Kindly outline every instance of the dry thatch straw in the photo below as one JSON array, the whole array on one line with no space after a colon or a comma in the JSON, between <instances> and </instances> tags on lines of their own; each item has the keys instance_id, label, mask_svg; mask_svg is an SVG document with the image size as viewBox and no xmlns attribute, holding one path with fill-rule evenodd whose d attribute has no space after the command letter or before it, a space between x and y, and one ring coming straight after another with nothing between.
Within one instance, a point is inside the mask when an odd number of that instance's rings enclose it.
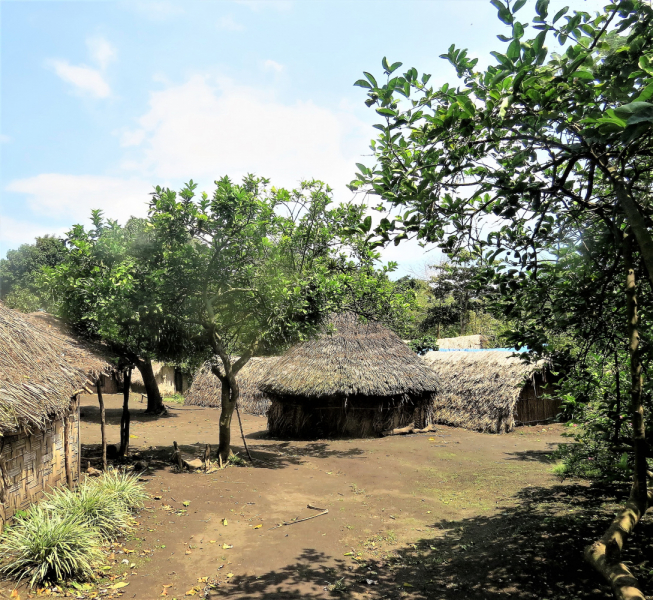
<instances>
[{"instance_id":1,"label":"dry thatch straw","mask_svg":"<svg viewBox=\"0 0 653 600\"><path fill-rule=\"evenodd\" d=\"M15 434L22 430L45 429L52 418L60 418L70 412L71 397L84 386L87 380L87 372L72 363L68 345L58 336L47 333L24 315L7 308L0 302L0 436Z\"/></svg>"},{"instance_id":2,"label":"dry thatch straw","mask_svg":"<svg viewBox=\"0 0 653 600\"><path fill-rule=\"evenodd\" d=\"M21 315L49 338L50 342L69 363L85 372L88 378L94 382L102 374L109 375L117 368L116 359L106 347L101 343L83 339L75 335L70 327L59 319L45 312L37 312Z\"/></svg>"},{"instance_id":3,"label":"dry thatch straw","mask_svg":"<svg viewBox=\"0 0 653 600\"><path fill-rule=\"evenodd\" d=\"M271 396L273 401L268 414L268 427L272 435L312 438L336 435L369 436L413 422L418 428L429 424L432 407L432 397L438 388L438 379L395 334L378 323L371 322L364 324L353 313L335 316L331 321L335 331L326 330L318 337L291 348L269 372L260 388Z\"/></svg>"},{"instance_id":4,"label":"dry thatch straw","mask_svg":"<svg viewBox=\"0 0 653 600\"><path fill-rule=\"evenodd\" d=\"M546 376L546 364L542 361L535 364L526 362L515 356L512 351L445 352L431 351L421 358L437 375L442 385L434 403L434 421L460 427L494 433L507 432L513 429L520 414L542 413L543 418L531 421L543 420L553 416L557 413L557 401L542 398L542 385Z\"/></svg>"},{"instance_id":5,"label":"dry thatch straw","mask_svg":"<svg viewBox=\"0 0 653 600\"><path fill-rule=\"evenodd\" d=\"M489 340L486 336L480 335L471 335L467 336L462 336L450 338L441 338L437 340L439 350L440 349L450 350L471 349L487 349L489 346Z\"/></svg>"},{"instance_id":6,"label":"dry thatch straw","mask_svg":"<svg viewBox=\"0 0 653 600\"><path fill-rule=\"evenodd\" d=\"M239 408L244 412L255 415L265 416L270 405L270 398L259 389L258 385L266 376L270 368L276 364L278 357L255 357L250 359L237 375L240 392L240 397L238 403ZM221 407L221 384L218 378L212 373L210 363L206 362L194 375L193 382L184 399L184 404L202 406Z\"/></svg>"}]
</instances>

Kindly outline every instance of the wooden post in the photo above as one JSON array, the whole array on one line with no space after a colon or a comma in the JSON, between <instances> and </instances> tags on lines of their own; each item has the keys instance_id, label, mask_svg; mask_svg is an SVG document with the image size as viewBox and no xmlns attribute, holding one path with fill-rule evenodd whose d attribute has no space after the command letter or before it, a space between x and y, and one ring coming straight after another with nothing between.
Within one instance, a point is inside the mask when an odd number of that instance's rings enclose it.
<instances>
[{"instance_id":1,"label":"wooden post","mask_svg":"<svg viewBox=\"0 0 653 600\"><path fill-rule=\"evenodd\" d=\"M119 453L119 457L123 458L127 454L129 446L129 428L130 424L129 401L132 367L129 367L126 372L124 384L123 399L123 410L121 420L121 440Z\"/></svg>"},{"instance_id":2,"label":"wooden post","mask_svg":"<svg viewBox=\"0 0 653 600\"><path fill-rule=\"evenodd\" d=\"M173 441L173 446L174 450L173 455L173 459L177 464L180 473L181 472L183 471L183 459L181 453L181 452L176 441Z\"/></svg>"},{"instance_id":3,"label":"wooden post","mask_svg":"<svg viewBox=\"0 0 653 600\"><path fill-rule=\"evenodd\" d=\"M81 477L82 448L81 447L80 417L81 413L81 396L78 396L76 415L77 419L77 448L78 452L77 467L77 483L79 484Z\"/></svg>"},{"instance_id":4,"label":"wooden post","mask_svg":"<svg viewBox=\"0 0 653 600\"><path fill-rule=\"evenodd\" d=\"M100 408L101 439L102 443L102 460L103 470L107 471L107 451L106 428L106 415L104 402L99 377L96 383L96 385L98 400Z\"/></svg>"},{"instance_id":5,"label":"wooden post","mask_svg":"<svg viewBox=\"0 0 653 600\"><path fill-rule=\"evenodd\" d=\"M71 466L69 430L69 416L62 417L63 435L64 459L66 482L69 489L72 489L73 485Z\"/></svg>"}]
</instances>

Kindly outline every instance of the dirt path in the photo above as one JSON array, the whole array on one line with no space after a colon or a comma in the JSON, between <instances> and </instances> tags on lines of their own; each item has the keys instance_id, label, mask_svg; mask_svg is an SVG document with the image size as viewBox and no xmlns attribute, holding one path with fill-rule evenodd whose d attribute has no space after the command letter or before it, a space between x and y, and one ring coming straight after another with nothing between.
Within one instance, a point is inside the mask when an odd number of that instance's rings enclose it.
<instances>
[{"instance_id":1,"label":"dirt path","mask_svg":"<svg viewBox=\"0 0 653 600\"><path fill-rule=\"evenodd\" d=\"M347 598L560 598L607 598L606 591L581 560L582 546L604 527L617 496L607 501L589 485L563 485L550 473L549 453L561 439L562 426L521 428L509 435L487 435L441 426L436 433L389 438L306 442L286 442L267 439L264 418L244 415L244 427L257 467L233 467L207 474L174 474L166 464L174 439L186 453L199 455L206 443L218 447L218 410L169 404L169 417L153 418L141 414L144 407L136 402L132 411L131 452L151 466L144 476L153 499L140 516L140 529L115 551L113 574L127 573L123 597L148 600L165 596L181 600L189 593L200 597L246 599L327 598L339 593ZM82 437L85 456L96 457L100 435L96 398L83 399ZM119 442L120 396L107 397L110 444ZM320 514L308 504L330 512L307 521L275 528L276 524ZM643 563L638 570L641 577L651 569ZM242 453L239 436L234 449Z\"/></svg>"}]
</instances>

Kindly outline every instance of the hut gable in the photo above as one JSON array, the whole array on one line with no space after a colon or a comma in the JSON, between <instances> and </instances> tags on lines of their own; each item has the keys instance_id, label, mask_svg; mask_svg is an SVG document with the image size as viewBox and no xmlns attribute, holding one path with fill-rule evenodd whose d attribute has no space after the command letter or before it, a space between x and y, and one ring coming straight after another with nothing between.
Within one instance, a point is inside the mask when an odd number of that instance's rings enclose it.
<instances>
[{"instance_id":1,"label":"hut gable","mask_svg":"<svg viewBox=\"0 0 653 600\"><path fill-rule=\"evenodd\" d=\"M295 346L280 358L275 368L261 385L262 391L280 396L298 396L309 398L362 395L382 397L431 393L438 389L437 378L402 341L395 333L375 322L361 323L356 315L344 314L333 318L331 322L336 331L324 333L318 337Z\"/></svg>"},{"instance_id":2,"label":"hut gable","mask_svg":"<svg viewBox=\"0 0 653 600\"><path fill-rule=\"evenodd\" d=\"M253 357L245 365L237 375L240 393L238 404L241 410L249 414L264 416L270 405L270 397L259 389L259 384L266 378L268 371L278 362L278 357ZM195 374L192 385L186 394L184 400L185 405L221 407L221 383L211 370L211 364L207 361ZM220 372L224 372L221 364L220 366ZM239 357L233 357L234 362Z\"/></svg>"},{"instance_id":3,"label":"hut gable","mask_svg":"<svg viewBox=\"0 0 653 600\"><path fill-rule=\"evenodd\" d=\"M480 335L470 335L468 336L462 336L450 338L441 338L437 340L438 348L442 350L480 349L487 349L489 346L489 340L486 336Z\"/></svg>"},{"instance_id":4,"label":"hut gable","mask_svg":"<svg viewBox=\"0 0 653 600\"><path fill-rule=\"evenodd\" d=\"M511 431L515 425L517 412L525 414L529 410L526 404L534 401L546 404L538 413L544 418L555 416L557 409L556 401L542 398L542 378L546 376L546 364L542 361L535 363L527 363L509 351L489 351L429 352L422 357L423 362L433 370L441 382L440 392L435 399L434 421L460 427L495 433Z\"/></svg>"}]
</instances>

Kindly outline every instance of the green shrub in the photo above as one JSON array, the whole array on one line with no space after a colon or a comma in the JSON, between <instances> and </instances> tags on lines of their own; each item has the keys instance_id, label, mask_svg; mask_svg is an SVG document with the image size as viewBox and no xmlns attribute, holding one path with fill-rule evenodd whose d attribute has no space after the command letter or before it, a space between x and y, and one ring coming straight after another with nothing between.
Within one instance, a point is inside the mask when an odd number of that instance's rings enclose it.
<instances>
[{"instance_id":1,"label":"green shrub","mask_svg":"<svg viewBox=\"0 0 653 600\"><path fill-rule=\"evenodd\" d=\"M0 540L1 574L20 580L28 578L31 586L51 581L55 582L72 578L84 580L93 578L93 566L102 562L103 556L99 548L100 541L96 529L87 527L77 516L63 512L58 513L50 511L43 506L35 505L29 509L25 517L18 519L15 524L5 530Z\"/></svg>"},{"instance_id":2,"label":"green shrub","mask_svg":"<svg viewBox=\"0 0 653 600\"><path fill-rule=\"evenodd\" d=\"M228 460L228 464L236 466L247 466L247 462L236 453L234 453L229 456Z\"/></svg>"},{"instance_id":3,"label":"green shrub","mask_svg":"<svg viewBox=\"0 0 653 600\"><path fill-rule=\"evenodd\" d=\"M101 485L85 482L75 492L62 487L49 495L44 503L45 509L55 514L68 515L75 520L81 522L86 527L95 528L103 539L113 539L127 530L131 523L130 513L123 503L117 500L113 494L103 489Z\"/></svg>"},{"instance_id":4,"label":"green shrub","mask_svg":"<svg viewBox=\"0 0 653 600\"><path fill-rule=\"evenodd\" d=\"M110 496L128 510L134 510L143 507L145 501L149 496L145 490L144 486L138 482L138 475L119 470L111 469L102 474L98 479L89 479L82 485L92 487L100 493L106 494Z\"/></svg>"}]
</instances>

